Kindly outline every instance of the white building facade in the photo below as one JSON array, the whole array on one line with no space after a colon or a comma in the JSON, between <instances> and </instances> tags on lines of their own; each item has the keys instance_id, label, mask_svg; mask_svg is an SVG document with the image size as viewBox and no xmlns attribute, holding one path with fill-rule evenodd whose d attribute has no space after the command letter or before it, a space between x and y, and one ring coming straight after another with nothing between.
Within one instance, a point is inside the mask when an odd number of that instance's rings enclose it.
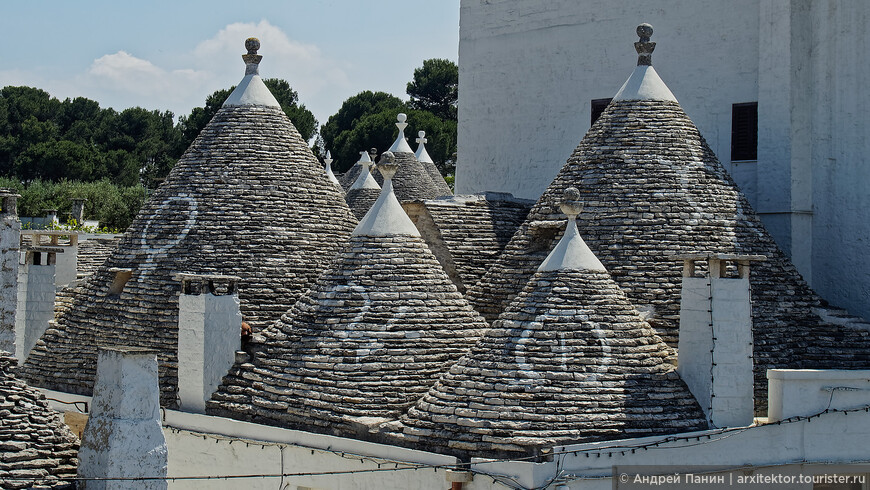
<instances>
[{"instance_id":1,"label":"white building facade","mask_svg":"<svg viewBox=\"0 0 870 490\"><path fill-rule=\"evenodd\" d=\"M788 253L806 280L829 302L865 317L870 316L870 256L865 253L870 239L870 195L865 189L870 180L870 168L867 164L870 97L863 85L870 76L870 40L865 27L870 14L870 3L829 0L763 0L648 2L589 0L462 0L460 27L459 159L456 176L457 195L491 190L509 192L518 197L536 199L555 176L591 124L593 104L600 105L615 94L637 57L629 42L637 25L646 21L655 27L653 64L750 201L779 245Z\"/></svg>"}]
</instances>

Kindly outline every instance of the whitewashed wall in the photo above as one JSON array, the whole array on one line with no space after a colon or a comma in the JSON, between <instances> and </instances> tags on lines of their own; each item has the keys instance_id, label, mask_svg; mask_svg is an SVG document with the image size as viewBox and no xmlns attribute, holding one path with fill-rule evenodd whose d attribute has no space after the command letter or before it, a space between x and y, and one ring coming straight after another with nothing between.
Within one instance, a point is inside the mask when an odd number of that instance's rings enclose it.
<instances>
[{"instance_id":1,"label":"whitewashed wall","mask_svg":"<svg viewBox=\"0 0 870 490\"><path fill-rule=\"evenodd\" d=\"M870 165L866 163L869 96L863 85L870 76L870 38L865 27L870 16L870 3L829 0L689 0L642 2L623 0L462 0L460 20L459 146L456 179L457 195L489 190L510 192L519 197L537 199L590 127L590 100L612 97L635 66L635 26L645 21L655 26L653 64L761 216L769 230L808 281L829 302L870 318L870 222L865 211L870 203ZM730 163L731 104L756 101L759 105L759 162Z\"/></svg>"}]
</instances>

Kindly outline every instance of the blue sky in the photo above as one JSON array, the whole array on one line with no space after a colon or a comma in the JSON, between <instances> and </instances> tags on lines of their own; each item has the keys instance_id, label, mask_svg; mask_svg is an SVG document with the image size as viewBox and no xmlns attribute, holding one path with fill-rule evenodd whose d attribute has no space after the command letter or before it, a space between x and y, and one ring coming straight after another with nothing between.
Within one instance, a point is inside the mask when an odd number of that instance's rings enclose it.
<instances>
[{"instance_id":1,"label":"blue sky","mask_svg":"<svg viewBox=\"0 0 870 490\"><path fill-rule=\"evenodd\" d=\"M363 90L382 90L406 99L405 86L425 58L447 58L457 62L460 0L379 0L367 3L357 0L213 1L101 1L58 1L4 1L0 25L0 86L27 85L42 88L58 98L83 96L99 101L102 106L120 110L133 106L173 111L177 116L186 114L215 90L239 83L245 71L241 58L244 39L251 36L261 38L261 76L285 78L322 123L340 107L342 100Z\"/></svg>"}]
</instances>

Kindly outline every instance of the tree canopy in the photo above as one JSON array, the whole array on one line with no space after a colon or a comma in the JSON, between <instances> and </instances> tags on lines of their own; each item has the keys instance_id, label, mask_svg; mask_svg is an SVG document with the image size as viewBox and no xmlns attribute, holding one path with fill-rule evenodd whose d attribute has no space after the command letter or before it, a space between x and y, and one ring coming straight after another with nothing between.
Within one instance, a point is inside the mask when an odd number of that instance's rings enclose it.
<instances>
[{"instance_id":1,"label":"tree canopy","mask_svg":"<svg viewBox=\"0 0 870 490\"><path fill-rule=\"evenodd\" d=\"M395 125L397 113L407 113L409 126L406 130L406 135L412 148L416 148L417 133L421 130L426 131L426 149L443 175L452 172L456 149L456 102L458 71L455 64L447 60L434 59L423 61L423 67L415 70L413 80L408 86L409 101L404 101L392 95L382 92L364 91L345 100L337 113L329 117L320 132L323 148L331 151L337 171L347 171L359 158L359 152L373 147L383 151L390 147L398 133Z\"/></svg>"}]
</instances>

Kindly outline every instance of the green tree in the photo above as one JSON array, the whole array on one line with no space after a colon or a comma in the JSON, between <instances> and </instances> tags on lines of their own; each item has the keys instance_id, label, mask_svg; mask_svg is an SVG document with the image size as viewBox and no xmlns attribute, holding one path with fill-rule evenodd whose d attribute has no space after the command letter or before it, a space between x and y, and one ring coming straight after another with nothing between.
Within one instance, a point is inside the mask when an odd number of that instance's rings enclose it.
<instances>
[{"instance_id":1,"label":"green tree","mask_svg":"<svg viewBox=\"0 0 870 490\"><path fill-rule=\"evenodd\" d=\"M401 99L383 92L364 91L345 100L337 113L330 117L321 128L320 135L323 141L321 151L331 150L338 171L344 171L351 167L359 158L359 152L374 147L382 151L390 146L396 133L394 125L396 114L400 112L407 112L409 108Z\"/></svg>"},{"instance_id":2,"label":"green tree","mask_svg":"<svg viewBox=\"0 0 870 490\"><path fill-rule=\"evenodd\" d=\"M263 80L281 106L282 109L297 129L304 140L309 141L316 133L318 122L313 114L302 104L298 100L298 93L292 89L287 80L273 78ZM207 97L204 106L194 108L188 116L180 118L180 125L185 148L190 145L212 118L217 113L236 86L226 89L218 90Z\"/></svg>"},{"instance_id":3,"label":"green tree","mask_svg":"<svg viewBox=\"0 0 870 490\"><path fill-rule=\"evenodd\" d=\"M415 69L412 81L407 84L406 92L410 97L410 106L416 109L428 111L445 120L457 120L458 84L458 67L454 62L444 59L429 59L423 61L423 67Z\"/></svg>"}]
</instances>

